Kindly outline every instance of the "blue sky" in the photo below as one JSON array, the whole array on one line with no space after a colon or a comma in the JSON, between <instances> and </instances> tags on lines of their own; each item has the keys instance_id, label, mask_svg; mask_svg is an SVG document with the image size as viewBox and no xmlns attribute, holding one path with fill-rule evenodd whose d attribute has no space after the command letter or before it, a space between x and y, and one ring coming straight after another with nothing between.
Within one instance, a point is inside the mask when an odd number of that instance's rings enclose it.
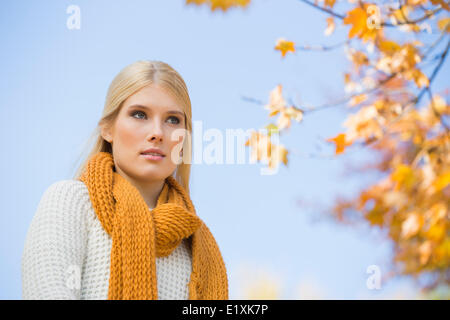
<instances>
[{"instance_id":1,"label":"blue sky","mask_svg":"<svg viewBox=\"0 0 450 320\"><path fill-rule=\"evenodd\" d=\"M3 156L0 160L1 183L0 224L0 299L21 299L20 263L26 233L43 192L53 182L72 177L77 159L101 114L107 89L114 76L126 65L141 59L160 60L168 63L182 75L188 86L192 103L194 121L202 121L203 130L214 128L218 130L260 128L271 121L262 106L242 100L242 95L267 102L270 90L282 83L285 95L300 103L320 104L343 93L343 73L348 65L342 52L297 52L284 59L273 49L276 39L283 36L300 44L332 44L341 42L349 28L339 28L333 38L323 37L326 16L299 1L253 1L248 9L212 13L205 7L186 6L182 0L166 1L74 1L3 1L0 16L2 50L0 88L0 140ZM410 294L416 291L411 281L401 279L382 285L382 289L375 292L366 288L367 267L373 264L380 265L382 273L389 261L390 243L373 230L363 227L357 230L320 220L318 210L298 205L299 198L329 206L338 194L350 196L377 178L371 174L353 176L344 170L349 161L355 164L372 159L365 150L354 150L341 157L306 157L310 153L333 154L333 147L323 143L323 138L333 136L342 130L341 124L347 114L342 107L310 114L301 125L294 125L281 141L291 152L288 167L281 167L276 175L260 175L261 164L200 164L192 166L191 195L197 212L210 228L218 242L227 267L230 285L230 299L243 298L244 283L261 271L279 280L282 298L295 299L299 292L306 295L310 287L318 288L326 298L347 299L388 297L400 291ZM66 8L73 3L81 8L81 30L68 30ZM447 63L436 80L440 84L449 68Z\"/></svg>"}]
</instances>

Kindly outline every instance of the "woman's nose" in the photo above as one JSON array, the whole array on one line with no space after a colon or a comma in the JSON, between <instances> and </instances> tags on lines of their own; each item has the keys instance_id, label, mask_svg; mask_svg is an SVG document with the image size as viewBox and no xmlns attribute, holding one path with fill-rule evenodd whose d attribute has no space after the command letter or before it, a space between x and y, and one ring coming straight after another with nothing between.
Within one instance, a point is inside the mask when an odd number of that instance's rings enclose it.
<instances>
[{"instance_id":1,"label":"woman's nose","mask_svg":"<svg viewBox=\"0 0 450 320\"><path fill-rule=\"evenodd\" d=\"M158 119L156 119L152 122L151 127L148 136L148 140L151 141L157 140L156 141L160 140L161 141L163 137L164 134L160 123Z\"/></svg>"}]
</instances>

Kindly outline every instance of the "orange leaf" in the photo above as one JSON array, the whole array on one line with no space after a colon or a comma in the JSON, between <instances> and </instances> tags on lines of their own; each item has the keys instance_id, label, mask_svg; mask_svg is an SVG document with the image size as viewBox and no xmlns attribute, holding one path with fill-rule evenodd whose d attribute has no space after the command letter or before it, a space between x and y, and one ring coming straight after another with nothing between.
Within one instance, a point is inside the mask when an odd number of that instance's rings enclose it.
<instances>
[{"instance_id":1,"label":"orange leaf","mask_svg":"<svg viewBox=\"0 0 450 320\"><path fill-rule=\"evenodd\" d=\"M326 141L335 143L336 147L335 155L336 153L336 155L341 153L344 152L346 146L348 146L352 144L351 142L346 141L346 134L340 133L342 134L338 134L336 137L327 139Z\"/></svg>"},{"instance_id":2,"label":"orange leaf","mask_svg":"<svg viewBox=\"0 0 450 320\"><path fill-rule=\"evenodd\" d=\"M334 5L336 0L325 0L325 6L329 6L331 9Z\"/></svg>"},{"instance_id":3,"label":"orange leaf","mask_svg":"<svg viewBox=\"0 0 450 320\"><path fill-rule=\"evenodd\" d=\"M347 37L352 38L363 33L367 26L367 15L365 11L361 8L357 7L350 11L349 11L343 21L344 24L351 24L352 26Z\"/></svg>"},{"instance_id":4,"label":"orange leaf","mask_svg":"<svg viewBox=\"0 0 450 320\"><path fill-rule=\"evenodd\" d=\"M294 42L290 41L287 41L287 40L283 38L279 38L276 43L275 50L277 50L281 51L282 57L284 58L287 52L290 51L295 52L295 49Z\"/></svg>"},{"instance_id":5,"label":"orange leaf","mask_svg":"<svg viewBox=\"0 0 450 320\"><path fill-rule=\"evenodd\" d=\"M350 102L350 106L354 106L359 104L367 100L367 95L365 94L361 94L353 97Z\"/></svg>"},{"instance_id":6,"label":"orange leaf","mask_svg":"<svg viewBox=\"0 0 450 320\"><path fill-rule=\"evenodd\" d=\"M325 31L324 32L325 35L328 36L332 34L335 29L335 23L333 17L329 17L326 19L327 25L327 27Z\"/></svg>"},{"instance_id":7,"label":"orange leaf","mask_svg":"<svg viewBox=\"0 0 450 320\"><path fill-rule=\"evenodd\" d=\"M202 5L204 4L211 7L211 11L216 11L214 10L220 9L225 12L230 8L235 7L240 7L245 8L249 4L251 0L186 0L186 4Z\"/></svg>"},{"instance_id":8,"label":"orange leaf","mask_svg":"<svg viewBox=\"0 0 450 320\"><path fill-rule=\"evenodd\" d=\"M433 183L434 188L438 191L442 190L444 188L449 184L450 184L450 171L439 176Z\"/></svg>"}]
</instances>

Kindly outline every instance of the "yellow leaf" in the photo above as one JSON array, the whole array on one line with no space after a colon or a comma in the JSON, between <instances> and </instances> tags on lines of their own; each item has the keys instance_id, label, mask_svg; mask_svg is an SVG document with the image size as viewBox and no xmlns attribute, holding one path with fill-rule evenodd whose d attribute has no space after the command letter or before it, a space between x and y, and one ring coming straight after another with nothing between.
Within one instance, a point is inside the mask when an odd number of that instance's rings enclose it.
<instances>
[{"instance_id":1,"label":"yellow leaf","mask_svg":"<svg viewBox=\"0 0 450 320\"><path fill-rule=\"evenodd\" d=\"M376 203L373 209L368 212L365 216L368 221L373 225L379 225L379 226L383 225L384 221L384 214L386 211L386 209L378 203Z\"/></svg>"},{"instance_id":2,"label":"yellow leaf","mask_svg":"<svg viewBox=\"0 0 450 320\"><path fill-rule=\"evenodd\" d=\"M436 260L441 261L449 261L450 257L450 239L448 238L444 240L441 245L438 246L435 251L436 256Z\"/></svg>"},{"instance_id":3,"label":"yellow leaf","mask_svg":"<svg viewBox=\"0 0 450 320\"><path fill-rule=\"evenodd\" d=\"M444 188L449 184L450 184L450 172L449 172L442 174L439 176L437 178L433 183L434 188L438 191L442 190Z\"/></svg>"},{"instance_id":4,"label":"yellow leaf","mask_svg":"<svg viewBox=\"0 0 450 320\"><path fill-rule=\"evenodd\" d=\"M378 46L381 51L389 55L391 55L400 50L401 48L401 46L396 43L397 42L386 40L381 40L380 42L379 40Z\"/></svg>"},{"instance_id":5,"label":"yellow leaf","mask_svg":"<svg viewBox=\"0 0 450 320\"><path fill-rule=\"evenodd\" d=\"M396 9L392 14L395 19L398 23L405 23L409 16L410 8L409 6L405 5L400 8L402 9Z\"/></svg>"},{"instance_id":6,"label":"yellow leaf","mask_svg":"<svg viewBox=\"0 0 450 320\"><path fill-rule=\"evenodd\" d=\"M412 187L415 181L415 178L414 173L412 168L407 165L402 164L398 164L400 165L397 165L395 171L391 174L391 178L392 180L397 182L397 184L396 188L398 189L403 186L404 186L408 189Z\"/></svg>"},{"instance_id":7,"label":"yellow leaf","mask_svg":"<svg viewBox=\"0 0 450 320\"><path fill-rule=\"evenodd\" d=\"M417 234L421 227L422 227L423 221L423 217L419 214L416 212L412 212L410 213L409 213L407 218L403 221L402 226L401 236L405 239L407 239Z\"/></svg>"},{"instance_id":8,"label":"yellow leaf","mask_svg":"<svg viewBox=\"0 0 450 320\"><path fill-rule=\"evenodd\" d=\"M277 50L281 51L282 57L284 58L287 52L290 51L295 52L295 46L294 42L290 41L287 41L287 40L283 38L279 38L276 43L275 50Z\"/></svg>"},{"instance_id":9,"label":"yellow leaf","mask_svg":"<svg viewBox=\"0 0 450 320\"><path fill-rule=\"evenodd\" d=\"M440 241L445 235L446 231L445 224L441 223L439 223L431 226L425 234L428 239L435 241Z\"/></svg>"},{"instance_id":10,"label":"yellow leaf","mask_svg":"<svg viewBox=\"0 0 450 320\"><path fill-rule=\"evenodd\" d=\"M429 80L427 76L418 69L414 69L414 75L413 75L416 85L420 88L423 86L428 87L429 85Z\"/></svg>"},{"instance_id":11,"label":"yellow leaf","mask_svg":"<svg viewBox=\"0 0 450 320\"><path fill-rule=\"evenodd\" d=\"M271 123L270 124L265 126L265 127L268 131L268 132L269 137L272 133L276 133L279 132L279 129L275 124Z\"/></svg>"},{"instance_id":12,"label":"yellow leaf","mask_svg":"<svg viewBox=\"0 0 450 320\"><path fill-rule=\"evenodd\" d=\"M446 17L438 21L437 25L441 31L450 32L450 17Z\"/></svg>"},{"instance_id":13,"label":"yellow leaf","mask_svg":"<svg viewBox=\"0 0 450 320\"><path fill-rule=\"evenodd\" d=\"M420 264L423 265L427 263L431 254L432 245L431 241L428 240L426 241L420 245L419 249L420 259Z\"/></svg>"}]
</instances>

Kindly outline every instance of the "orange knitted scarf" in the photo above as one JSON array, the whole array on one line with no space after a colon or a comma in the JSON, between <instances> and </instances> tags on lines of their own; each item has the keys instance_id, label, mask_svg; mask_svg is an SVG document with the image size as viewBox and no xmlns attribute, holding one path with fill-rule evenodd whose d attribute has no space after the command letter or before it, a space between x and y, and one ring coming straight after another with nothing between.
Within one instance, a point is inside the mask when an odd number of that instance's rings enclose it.
<instances>
[{"instance_id":1,"label":"orange knitted scarf","mask_svg":"<svg viewBox=\"0 0 450 320\"><path fill-rule=\"evenodd\" d=\"M79 180L86 184L94 210L104 229L112 239L110 273L108 299L121 300L131 299L136 300L144 299L151 300L158 300L155 258L169 255L185 238L191 239L192 259L192 269L189 285L189 300L228 300L228 283L225 265L217 244L209 229L197 215L189 196L181 185L171 176L167 177L154 209L150 210L138 190L129 182L114 170L114 163L112 155L106 152L99 152L90 158Z\"/></svg>"}]
</instances>

